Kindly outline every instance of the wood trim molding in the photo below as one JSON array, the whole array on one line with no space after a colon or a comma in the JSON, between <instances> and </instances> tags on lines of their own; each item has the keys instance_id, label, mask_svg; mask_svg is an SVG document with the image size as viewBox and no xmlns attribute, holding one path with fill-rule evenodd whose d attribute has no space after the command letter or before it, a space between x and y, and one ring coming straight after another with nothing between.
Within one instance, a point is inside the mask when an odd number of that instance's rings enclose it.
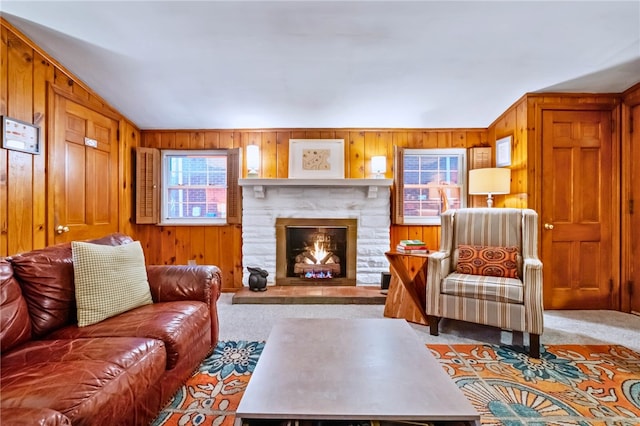
<instances>
[{"instance_id":1,"label":"wood trim molding","mask_svg":"<svg viewBox=\"0 0 640 426\"><path fill-rule=\"evenodd\" d=\"M240 148L227 149L227 224L242 224L242 189L238 184L241 173L241 165L242 161L241 150Z\"/></svg>"},{"instance_id":2,"label":"wood trim molding","mask_svg":"<svg viewBox=\"0 0 640 426\"><path fill-rule=\"evenodd\" d=\"M54 94L62 96L74 102L108 117L118 121L122 120L123 116L110 108L103 107L101 108L94 104L89 102L85 99L72 93L62 90L54 84L49 83L54 93Z\"/></svg>"},{"instance_id":3,"label":"wood trim molding","mask_svg":"<svg viewBox=\"0 0 640 426\"><path fill-rule=\"evenodd\" d=\"M625 91L622 95L624 104L630 107L633 107L640 104L640 82Z\"/></svg>"},{"instance_id":4,"label":"wood trim molding","mask_svg":"<svg viewBox=\"0 0 640 426\"><path fill-rule=\"evenodd\" d=\"M393 163L393 170L394 176L392 190L392 224L396 225L400 225L404 224L404 198L402 193L404 186L404 161L403 163L404 148L396 145L394 146Z\"/></svg>"}]
</instances>

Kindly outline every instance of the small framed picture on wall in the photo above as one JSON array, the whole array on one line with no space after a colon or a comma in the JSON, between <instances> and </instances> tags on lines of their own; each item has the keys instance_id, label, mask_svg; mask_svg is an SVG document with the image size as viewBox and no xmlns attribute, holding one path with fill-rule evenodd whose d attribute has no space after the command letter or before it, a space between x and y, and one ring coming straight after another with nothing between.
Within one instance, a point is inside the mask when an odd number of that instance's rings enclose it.
<instances>
[{"instance_id":1,"label":"small framed picture on wall","mask_svg":"<svg viewBox=\"0 0 640 426\"><path fill-rule=\"evenodd\" d=\"M25 152L31 154L40 154L39 127L26 122L11 118L6 116L2 116L2 148Z\"/></svg>"},{"instance_id":2,"label":"small framed picture on wall","mask_svg":"<svg viewBox=\"0 0 640 426\"><path fill-rule=\"evenodd\" d=\"M512 136L510 135L499 139L496 142L496 167L505 167L511 165L511 154Z\"/></svg>"}]
</instances>

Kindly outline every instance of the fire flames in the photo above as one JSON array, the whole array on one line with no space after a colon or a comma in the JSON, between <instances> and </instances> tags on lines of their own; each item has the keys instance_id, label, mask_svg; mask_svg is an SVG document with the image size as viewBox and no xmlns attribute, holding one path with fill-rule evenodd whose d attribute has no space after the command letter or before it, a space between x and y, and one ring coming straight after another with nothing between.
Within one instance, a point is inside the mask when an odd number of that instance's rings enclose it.
<instances>
[{"instance_id":1,"label":"fire flames","mask_svg":"<svg viewBox=\"0 0 640 426\"><path fill-rule=\"evenodd\" d=\"M315 260L309 258L305 258L305 263L312 264L325 264L334 263L331 257L332 253L328 251L325 247L324 243L319 241L315 241L313 250L308 250Z\"/></svg>"},{"instance_id":2,"label":"fire flames","mask_svg":"<svg viewBox=\"0 0 640 426\"><path fill-rule=\"evenodd\" d=\"M305 244L305 250L295 257L294 273L302 277L309 279L329 279L340 276L341 270L340 259L333 251L332 236L322 232L317 232L312 235L312 244Z\"/></svg>"},{"instance_id":3,"label":"fire flames","mask_svg":"<svg viewBox=\"0 0 640 426\"><path fill-rule=\"evenodd\" d=\"M304 274L305 279L306 278L321 279L328 279L333 278L331 271L309 271Z\"/></svg>"}]
</instances>

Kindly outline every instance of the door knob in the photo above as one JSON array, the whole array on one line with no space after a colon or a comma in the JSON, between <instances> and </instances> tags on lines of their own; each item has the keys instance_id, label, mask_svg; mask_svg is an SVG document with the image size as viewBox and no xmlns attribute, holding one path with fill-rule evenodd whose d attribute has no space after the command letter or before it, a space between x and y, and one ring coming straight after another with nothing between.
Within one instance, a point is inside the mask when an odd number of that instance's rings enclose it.
<instances>
[{"instance_id":1,"label":"door knob","mask_svg":"<svg viewBox=\"0 0 640 426\"><path fill-rule=\"evenodd\" d=\"M69 232L69 227L67 226L59 225L56 229L56 233L59 234L66 233L64 232Z\"/></svg>"},{"instance_id":2,"label":"door knob","mask_svg":"<svg viewBox=\"0 0 640 426\"><path fill-rule=\"evenodd\" d=\"M554 229L554 225L549 223L545 223L544 226L545 229L550 230Z\"/></svg>"}]
</instances>

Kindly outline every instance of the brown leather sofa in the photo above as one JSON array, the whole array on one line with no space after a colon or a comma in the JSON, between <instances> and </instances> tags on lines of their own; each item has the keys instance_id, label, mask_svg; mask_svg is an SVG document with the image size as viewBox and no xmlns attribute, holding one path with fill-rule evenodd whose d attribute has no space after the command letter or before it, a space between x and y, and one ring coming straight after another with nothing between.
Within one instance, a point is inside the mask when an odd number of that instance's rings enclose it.
<instances>
[{"instance_id":1,"label":"brown leather sofa","mask_svg":"<svg viewBox=\"0 0 640 426\"><path fill-rule=\"evenodd\" d=\"M221 274L216 266L146 266L153 302L86 327L77 327L71 244L67 243L17 255L0 261L0 423L11 425L142 425L150 422L210 352L218 339L218 322L216 305L220 292ZM133 239L119 233L88 242L110 245L127 244Z\"/></svg>"}]
</instances>

